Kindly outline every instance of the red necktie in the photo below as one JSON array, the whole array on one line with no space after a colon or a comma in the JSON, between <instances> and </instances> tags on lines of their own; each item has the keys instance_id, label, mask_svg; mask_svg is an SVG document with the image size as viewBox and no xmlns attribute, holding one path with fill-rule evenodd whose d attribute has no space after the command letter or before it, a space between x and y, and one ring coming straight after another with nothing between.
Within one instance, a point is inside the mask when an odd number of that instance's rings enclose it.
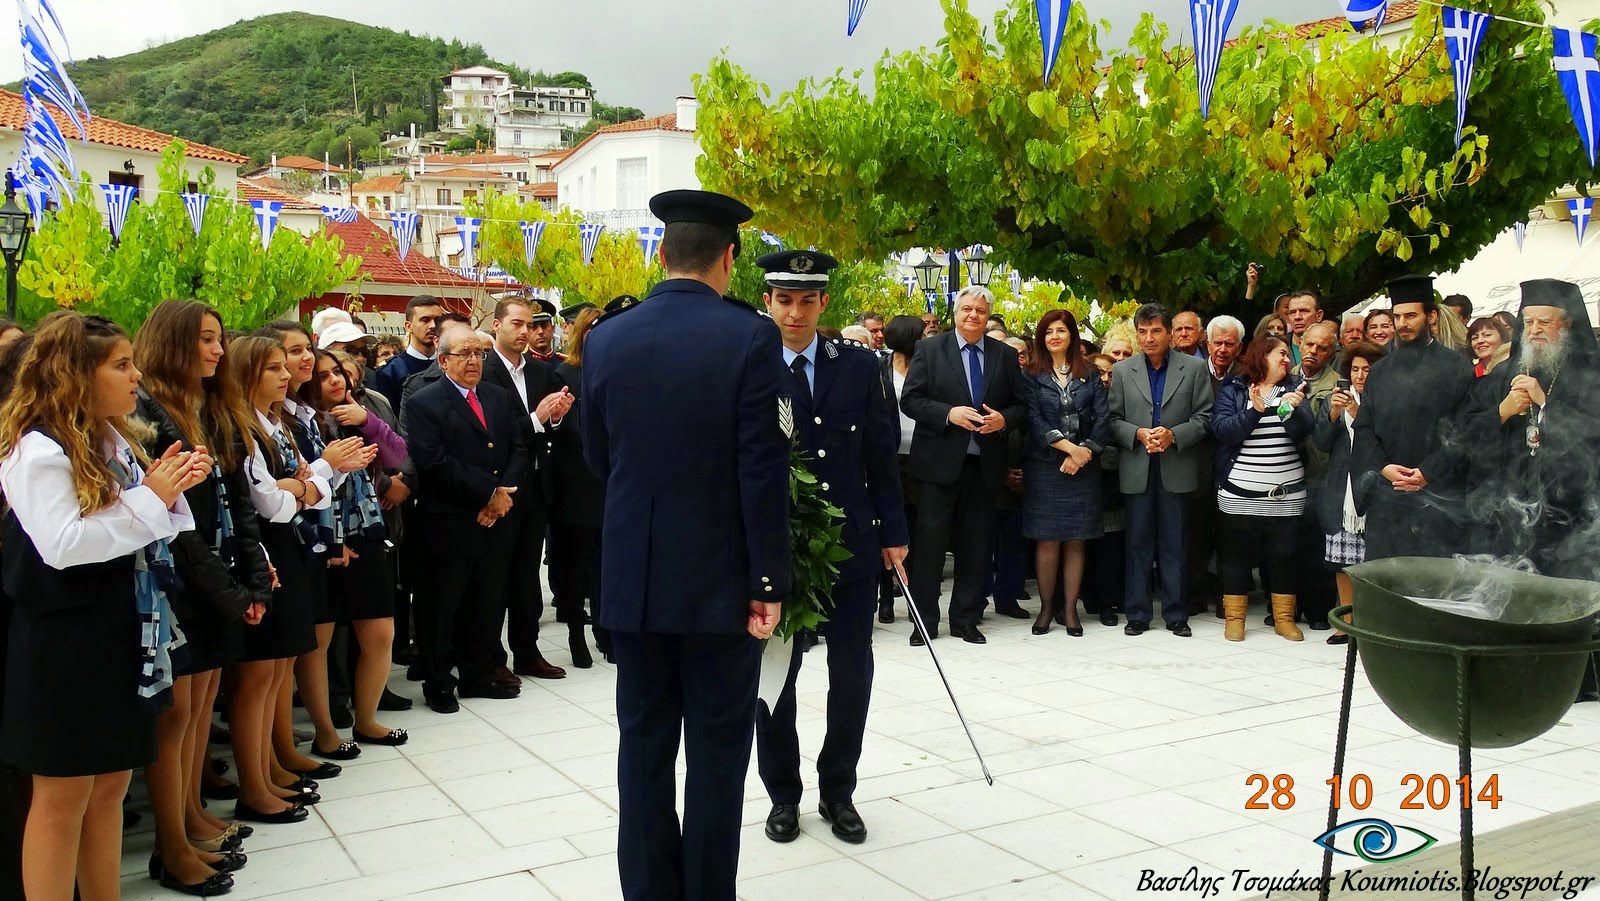
<instances>
[{"instance_id":1,"label":"red necktie","mask_svg":"<svg viewBox=\"0 0 1600 901\"><path fill-rule=\"evenodd\" d=\"M481 425L487 430L487 422L482 408L477 398L474 390L469 390L466 395L469 406L476 416Z\"/></svg>"}]
</instances>

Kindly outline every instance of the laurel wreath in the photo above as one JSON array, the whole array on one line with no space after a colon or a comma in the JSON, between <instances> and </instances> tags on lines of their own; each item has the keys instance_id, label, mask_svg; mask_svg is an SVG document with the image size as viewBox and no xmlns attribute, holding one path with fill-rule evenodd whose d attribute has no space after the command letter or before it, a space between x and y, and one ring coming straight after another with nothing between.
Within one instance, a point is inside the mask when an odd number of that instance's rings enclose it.
<instances>
[{"instance_id":1,"label":"laurel wreath","mask_svg":"<svg viewBox=\"0 0 1600 901\"><path fill-rule=\"evenodd\" d=\"M842 534L845 519L843 511L824 498L819 481L807 468L807 459L796 442L792 405L786 397L780 401L779 414L780 426L791 443L790 473L791 539L791 591L782 606L780 621L773 634L776 638L786 641L801 630L814 629L827 620L833 609L832 591L838 573L837 564L854 556L844 545Z\"/></svg>"}]
</instances>

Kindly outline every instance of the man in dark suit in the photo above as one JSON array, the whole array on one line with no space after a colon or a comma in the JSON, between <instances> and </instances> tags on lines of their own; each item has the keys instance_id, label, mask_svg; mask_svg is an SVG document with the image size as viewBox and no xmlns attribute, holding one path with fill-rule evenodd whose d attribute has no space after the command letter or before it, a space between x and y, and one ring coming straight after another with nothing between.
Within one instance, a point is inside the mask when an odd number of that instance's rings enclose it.
<instances>
[{"instance_id":1,"label":"man in dark suit","mask_svg":"<svg viewBox=\"0 0 1600 901\"><path fill-rule=\"evenodd\" d=\"M624 898L731 901L735 896L744 787L755 719L760 643L776 627L790 583L789 520L789 440L780 428L780 401L786 401L778 329L750 305L725 296L740 247L738 226L753 214L734 199L702 191L670 191L652 198L651 211L666 224L659 254L667 276L641 303L601 319L585 340L581 391L585 459L605 482L600 625L609 630L617 668L617 709L620 727L618 864ZM674 770L681 734L688 762L682 827L677 819Z\"/></svg>"},{"instance_id":2,"label":"man in dark suit","mask_svg":"<svg viewBox=\"0 0 1600 901\"><path fill-rule=\"evenodd\" d=\"M1022 428L1026 418L1025 391L1017 353L1003 342L984 335L994 298L986 288L971 286L956 296L955 331L922 340L917 346L904 387L900 408L916 423L907 472L920 481L911 592L930 634L913 629L911 645L938 637L940 587L946 550L954 543L955 581L949 607L950 633L974 644L986 642L977 625L984 604L983 581L989 564L996 500L1006 488L1009 448L1008 428Z\"/></svg>"},{"instance_id":3,"label":"man in dark suit","mask_svg":"<svg viewBox=\"0 0 1600 901\"><path fill-rule=\"evenodd\" d=\"M1210 571L1210 563L1217 549L1217 535L1220 529L1220 514L1212 487L1214 440L1208 434L1197 447L1201 469L1198 481L1200 488L1190 502L1185 543L1189 577L1187 607L1190 616L1202 613L1209 607L1214 609L1218 618L1224 617L1220 578ZM1206 325L1205 359L1214 398L1225 379L1238 371L1238 359L1247 333L1242 322L1232 316L1218 315Z\"/></svg>"},{"instance_id":4,"label":"man in dark suit","mask_svg":"<svg viewBox=\"0 0 1600 901\"><path fill-rule=\"evenodd\" d=\"M1109 407L1114 438L1123 451L1119 466L1120 486L1125 497L1127 525L1126 635L1135 636L1146 632L1153 617L1150 570L1153 562L1160 568L1164 597L1163 614L1168 630L1181 637L1191 636L1186 606L1185 537L1187 500L1194 491L1210 488L1200 482L1204 456L1201 449L1208 432L1213 394L1205 360L1171 351L1171 314L1159 304L1145 304L1135 313L1134 324L1142 352L1114 365Z\"/></svg>"},{"instance_id":5,"label":"man in dark suit","mask_svg":"<svg viewBox=\"0 0 1600 901\"><path fill-rule=\"evenodd\" d=\"M423 294L412 297L405 308L407 344L405 352L397 355L384 366L374 371L373 384L389 401L397 413L401 410L405 382L411 376L427 368L434 360L443 307L439 300L429 295Z\"/></svg>"},{"instance_id":6,"label":"man in dark suit","mask_svg":"<svg viewBox=\"0 0 1600 901\"><path fill-rule=\"evenodd\" d=\"M868 711L873 671L872 642L875 577L886 568L904 560L909 544L898 471L898 417L875 355L867 346L819 338L817 324L828 305L827 279L836 259L810 250L770 253L757 261L767 272L766 306L783 336L782 360L790 371L794 419L806 465L829 501L844 511L843 542L853 556L841 563L831 596L834 607L826 625L829 681L826 736L818 760L820 813L832 826L833 835L853 844L865 841L867 830L852 802ZM797 839L802 788L794 687L803 655L792 652L789 676L774 708L758 715L757 742L760 773L773 803L765 834L777 843Z\"/></svg>"},{"instance_id":7,"label":"man in dark suit","mask_svg":"<svg viewBox=\"0 0 1600 901\"><path fill-rule=\"evenodd\" d=\"M539 621L544 609L539 570L547 527L550 493L549 436L570 410L572 398L551 364L536 359L528 350L529 334L534 327L547 328L553 320L554 306L548 300L514 297L502 300L496 305L493 322L494 348L485 361L484 382L505 389L526 413L530 447L529 470L514 508L504 524L515 535L508 579L508 632L513 668L507 669L504 647L498 650L495 679L505 684L517 684L519 675L547 679L565 678L565 671L544 659L538 647ZM581 610L577 630L570 636L573 664L583 669L593 665L582 630Z\"/></svg>"},{"instance_id":8,"label":"man in dark suit","mask_svg":"<svg viewBox=\"0 0 1600 901\"><path fill-rule=\"evenodd\" d=\"M419 633L426 703L438 713L454 713L458 707L454 690L459 684L462 696L501 699L517 697L518 689L495 682L492 674L514 535L501 520L511 512L529 466L527 416L510 393L481 381L488 346L468 327L450 327L438 341L444 377L416 393L410 400L408 447L419 474L415 529L423 559L424 590L420 597Z\"/></svg>"}]
</instances>

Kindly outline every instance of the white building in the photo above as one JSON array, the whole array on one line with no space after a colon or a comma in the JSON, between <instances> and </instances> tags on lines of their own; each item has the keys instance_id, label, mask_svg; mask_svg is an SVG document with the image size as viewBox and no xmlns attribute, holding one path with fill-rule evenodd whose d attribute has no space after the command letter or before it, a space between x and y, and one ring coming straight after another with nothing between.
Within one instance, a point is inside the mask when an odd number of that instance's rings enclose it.
<instances>
[{"instance_id":1,"label":"white building","mask_svg":"<svg viewBox=\"0 0 1600 901\"><path fill-rule=\"evenodd\" d=\"M236 203L247 205L252 201L259 200L281 203L278 225L303 236L315 234L323 229L325 218L321 204L282 190L269 178L257 179L241 176L237 182ZM343 206L346 202L341 198L337 205Z\"/></svg>"},{"instance_id":2,"label":"white building","mask_svg":"<svg viewBox=\"0 0 1600 901\"><path fill-rule=\"evenodd\" d=\"M275 186L285 186L293 193L318 206L343 206L348 204L348 186L354 174L349 170L331 165L326 159L318 160L302 155L293 155L280 158L274 153L268 165L244 173L244 177L271 179Z\"/></svg>"},{"instance_id":3,"label":"white building","mask_svg":"<svg viewBox=\"0 0 1600 901\"><path fill-rule=\"evenodd\" d=\"M691 97L679 97L675 113L603 127L586 138L551 168L557 183L557 204L583 213L589 220L622 229L643 225L659 224L648 211L648 199L655 194L672 189L699 189L701 185L694 167L701 151L694 134L699 101Z\"/></svg>"},{"instance_id":4,"label":"white building","mask_svg":"<svg viewBox=\"0 0 1600 901\"><path fill-rule=\"evenodd\" d=\"M448 132L466 132L475 125L493 126L496 96L512 87L509 73L484 66L474 66L457 70L444 77L446 95L441 130Z\"/></svg>"},{"instance_id":5,"label":"white building","mask_svg":"<svg viewBox=\"0 0 1600 901\"><path fill-rule=\"evenodd\" d=\"M593 98L589 91L582 88L558 87L529 87L513 86L496 95L494 120L495 146L501 153L531 153L562 146L563 129L584 129L593 117Z\"/></svg>"}]
</instances>

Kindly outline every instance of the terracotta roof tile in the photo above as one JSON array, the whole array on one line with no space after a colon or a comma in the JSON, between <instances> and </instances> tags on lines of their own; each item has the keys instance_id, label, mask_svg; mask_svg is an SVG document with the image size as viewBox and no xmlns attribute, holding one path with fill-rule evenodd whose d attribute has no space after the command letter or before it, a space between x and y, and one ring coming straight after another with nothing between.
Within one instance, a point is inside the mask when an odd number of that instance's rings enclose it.
<instances>
[{"instance_id":1,"label":"terracotta roof tile","mask_svg":"<svg viewBox=\"0 0 1600 901\"><path fill-rule=\"evenodd\" d=\"M401 190L406 178L402 175L396 174L373 178L359 183L353 186L352 191L358 193L395 193Z\"/></svg>"},{"instance_id":2,"label":"terracotta roof tile","mask_svg":"<svg viewBox=\"0 0 1600 901\"><path fill-rule=\"evenodd\" d=\"M171 144L175 136L94 115L87 124L88 140L93 143L159 154ZM0 90L0 127L20 131L26 123L26 112L22 96L9 91ZM236 167L249 162L249 157L207 145L185 140L188 158L231 164ZM51 105L46 105L68 140L78 140L81 135L65 114Z\"/></svg>"},{"instance_id":3,"label":"terracotta roof tile","mask_svg":"<svg viewBox=\"0 0 1600 901\"><path fill-rule=\"evenodd\" d=\"M332 174L349 174L349 170L345 169L302 155L291 155L278 158L277 163L277 168L317 172L326 172ZM272 167L269 163L268 166L260 167L257 171L270 171Z\"/></svg>"},{"instance_id":4,"label":"terracotta roof tile","mask_svg":"<svg viewBox=\"0 0 1600 901\"><path fill-rule=\"evenodd\" d=\"M459 154L426 155L423 159L426 164L433 165L461 166L499 164L522 164L528 161L523 157L510 154L482 153L474 154Z\"/></svg>"},{"instance_id":5,"label":"terracotta roof tile","mask_svg":"<svg viewBox=\"0 0 1600 901\"><path fill-rule=\"evenodd\" d=\"M558 184L553 181L523 185L519 189L519 193L530 195L537 199L555 199L558 195Z\"/></svg>"},{"instance_id":6,"label":"terracotta roof tile","mask_svg":"<svg viewBox=\"0 0 1600 901\"><path fill-rule=\"evenodd\" d=\"M414 248L403 261L399 256L395 239L363 214L353 223L326 223L324 232L342 239L341 260L358 255L361 261L357 276L378 284L459 287L476 287L479 283L460 277Z\"/></svg>"},{"instance_id":7,"label":"terracotta roof tile","mask_svg":"<svg viewBox=\"0 0 1600 901\"><path fill-rule=\"evenodd\" d=\"M693 134L692 130L678 128L676 112L663 115L630 121L602 127L587 136L570 150L566 155L571 156L599 135L630 132L660 131Z\"/></svg>"},{"instance_id":8,"label":"terracotta roof tile","mask_svg":"<svg viewBox=\"0 0 1600 901\"><path fill-rule=\"evenodd\" d=\"M515 181L500 173L488 171L455 167L441 170L429 170L420 174L420 178L465 178L479 180L506 181Z\"/></svg>"},{"instance_id":9,"label":"terracotta roof tile","mask_svg":"<svg viewBox=\"0 0 1600 901\"><path fill-rule=\"evenodd\" d=\"M260 181L241 176L237 183L237 201L243 203L256 200L274 201L281 202L284 210L308 210L321 211L321 206L307 201L297 196L264 184Z\"/></svg>"}]
</instances>

